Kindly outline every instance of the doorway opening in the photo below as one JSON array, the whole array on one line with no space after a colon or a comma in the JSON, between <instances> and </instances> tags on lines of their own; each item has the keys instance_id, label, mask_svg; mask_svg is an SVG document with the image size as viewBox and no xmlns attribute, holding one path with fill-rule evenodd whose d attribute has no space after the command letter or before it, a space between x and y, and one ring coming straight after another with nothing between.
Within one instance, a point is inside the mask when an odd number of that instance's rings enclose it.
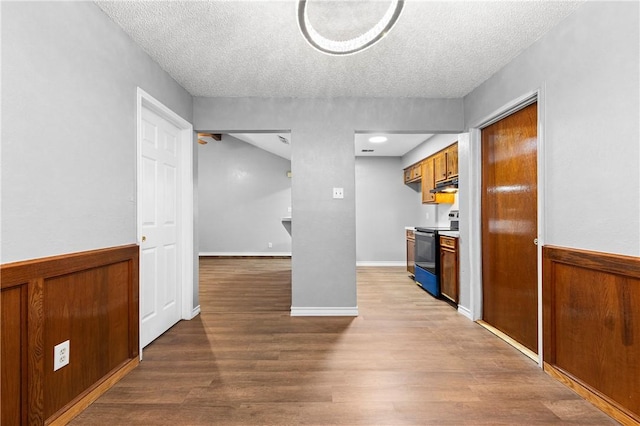
<instances>
[{"instance_id":1,"label":"doorway opening","mask_svg":"<svg viewBox=\"0 0 640 426\"><path fill-rule=\"evenodd\" d=\"M224 271L231 268L240 273L255 276L242 282L255 282L251 289L242 289L217 282L214 287L206 286L219 296L206 298L208 306L201 308L209 310L214 309L224 312L236 310L289 311L291 306L291 260L294 216L291 195L293 176L291 170L291 134L289 129L257 132L247 131L210 131L206 133L221 134L219 140L206 140L198 145L198 227L197 232L201 272L201 285L215 278L215 270ZM246 291L254 293L251 303L246 303ZM233 303L235 293L244 302Z\"/></svg>"}]
</instances>

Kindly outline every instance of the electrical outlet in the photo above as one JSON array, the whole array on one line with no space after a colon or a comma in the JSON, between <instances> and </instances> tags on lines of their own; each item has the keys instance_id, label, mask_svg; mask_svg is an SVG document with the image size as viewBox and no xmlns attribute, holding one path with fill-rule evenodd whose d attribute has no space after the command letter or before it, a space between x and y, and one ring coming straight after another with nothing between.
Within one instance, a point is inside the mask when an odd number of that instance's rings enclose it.
<instances>
[{"instance_id":1,"label":"electrical outlet","mask_svg":"<svg viewBox=\"0 0 640 426\"><path fill-rule=\"evenodd\" d=\"M69 364L69 360L70 344L69 340L67 340L55 346L54 347L54 372L65 366Z\"/></svg>"},{"instance_id":2,"label":"electrical outlet","mask_svg":"<svg viewBox=\"0 0 640 426\"><path fill-rule=\"evenodd\" d=\"M292 212L292 208L290 205L288 208L288 212L291 213Z\"/></svg>"},{"instance_id":3,"label":"electrical outlet","mask_svg":"<svg viewBox=\"0 0 640 426\"><path fill-rule=\"evenodd\" d=\"M336 199L343 199L344 197L344 193L343 188L333 188L333 198Z\"/></svg>"},{"instance_id":4,"label":"electrical outlet","mask_svg":"<svg viewBox=\"0 0 640 426\"><path fill-rule=\"evenodd\" d=\"M272 248L273 246L272 242L269 242L268 244L268 248Z\"/></svg>"}]
</instances>

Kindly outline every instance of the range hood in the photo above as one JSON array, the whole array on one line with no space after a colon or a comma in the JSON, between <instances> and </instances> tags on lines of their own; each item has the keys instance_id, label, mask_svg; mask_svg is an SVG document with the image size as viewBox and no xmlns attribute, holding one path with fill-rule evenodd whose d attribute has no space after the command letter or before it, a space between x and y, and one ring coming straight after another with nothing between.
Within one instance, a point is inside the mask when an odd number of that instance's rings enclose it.
<instances>
[{"instance_id":1,"label":"range hood","mask_svg":"<svg viewBox=\"0 0 640 426\"><path fill-rule=\"evenodd\" d=\"M430 190L431 193L453 193L458 192L458 177L441 182L437 183L435 188Z\"/></svg>"}]
</instances>

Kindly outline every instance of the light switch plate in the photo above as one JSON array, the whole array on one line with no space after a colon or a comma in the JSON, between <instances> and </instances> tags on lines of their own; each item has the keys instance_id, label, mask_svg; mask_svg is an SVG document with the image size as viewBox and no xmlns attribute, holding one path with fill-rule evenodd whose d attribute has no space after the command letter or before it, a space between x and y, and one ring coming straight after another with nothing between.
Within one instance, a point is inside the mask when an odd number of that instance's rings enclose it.
<instances>
[{"instance_id":1,"label":"light switch plate","mask_svg":"<svg viewBox=\"0 0 640 426\"><path fill-rule=\"evenodd\" d=\"M343 199L344 197L344 193L343 188L333 188L333 198L336 199Z\"/></svg>"}]
</instances>

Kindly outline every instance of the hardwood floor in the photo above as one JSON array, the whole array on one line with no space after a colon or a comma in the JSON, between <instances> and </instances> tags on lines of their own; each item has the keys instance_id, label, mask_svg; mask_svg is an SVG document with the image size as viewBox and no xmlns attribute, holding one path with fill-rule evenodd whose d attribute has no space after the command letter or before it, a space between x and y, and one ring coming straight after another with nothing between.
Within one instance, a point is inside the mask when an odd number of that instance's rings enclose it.
<instances>
[{"instance_id":1,"label":"hardwood floor","mask_svg":"<svg viewBox=\"0 0 640 426\"><path fill-rule=\"evenodd\" d=\"M203 258L200 263L200 291L201 315L190 321L182 321L146 348L141 364L70 423L74 425L153 425L160 424L183 425L435 425L558 424L601 425L617 423L540 370L531 360L478 325L461 316L448 304L433 298L410 281L404 268L358 267L358 299L360 315L356 318L332 317L290 317L290 259L227 259Z\"/></svg>"}]
</instances>

